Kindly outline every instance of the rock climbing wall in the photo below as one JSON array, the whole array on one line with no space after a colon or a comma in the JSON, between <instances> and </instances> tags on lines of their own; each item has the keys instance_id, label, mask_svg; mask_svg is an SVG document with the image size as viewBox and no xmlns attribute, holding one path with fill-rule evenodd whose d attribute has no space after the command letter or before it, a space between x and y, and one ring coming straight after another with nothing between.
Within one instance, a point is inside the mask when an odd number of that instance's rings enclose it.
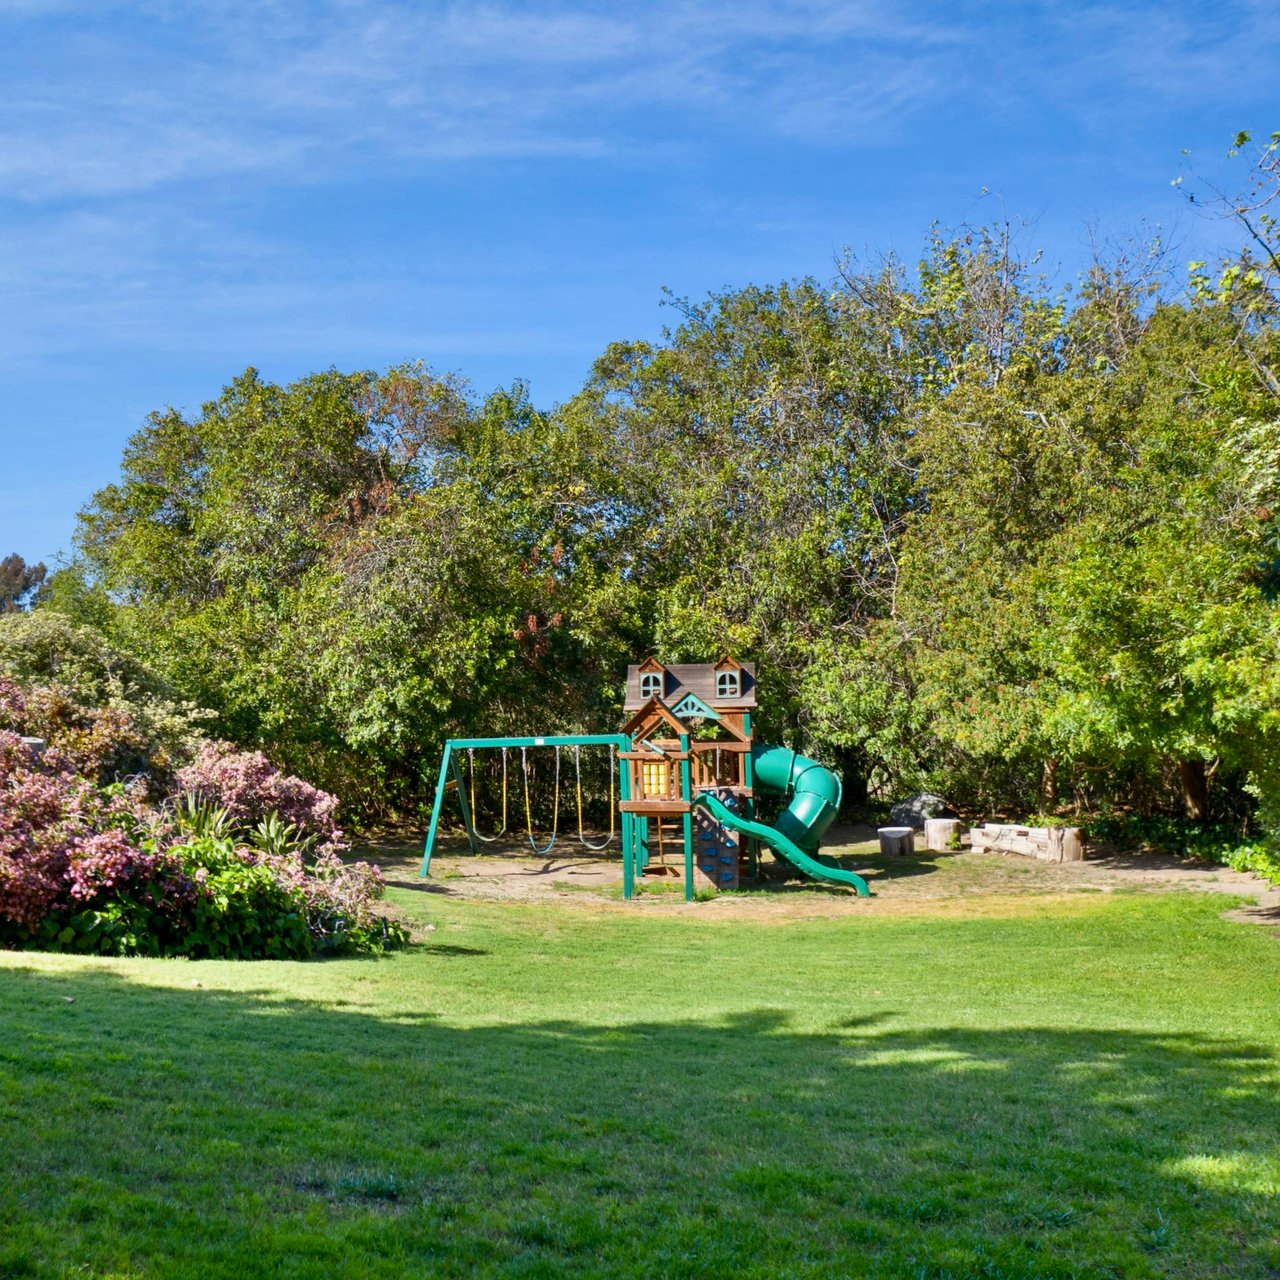
<instances>
[{"instance_id":1,"label":"rock climbing wall","mask_svg":"<svg viewBox=\"0 0 1280 1280\"><path fill-rule=\"evenodd\" d=\"M739 888L740 845L738 833L726 830L701 808L694 808L694 852L695 884L697 888L713 888L719 891ZM712 792L729 808L737 810L742 800L735 792L726 787Z\"/></svg>"}]
</instances>

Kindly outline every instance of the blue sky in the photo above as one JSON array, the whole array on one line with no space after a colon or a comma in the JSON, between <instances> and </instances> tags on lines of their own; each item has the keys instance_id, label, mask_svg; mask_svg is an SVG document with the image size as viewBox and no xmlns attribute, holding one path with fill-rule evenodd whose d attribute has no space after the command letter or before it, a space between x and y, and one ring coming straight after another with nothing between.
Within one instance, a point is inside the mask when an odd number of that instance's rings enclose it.
<instances>
[{"instance_id":1,"label":"blue sky","mask_svg":"<svg viewBox=\"0 0 1280 1280\"><path fill-rule=\"evenodd\" d=\"M1089 224L1113 236L1162 225L1187 259L1222 230L1189 216L1170 184L1185 161L1213 173L1234 131L1280 129L1280 6L1272 3L919 3L739 0L635 5L393 2L0 0L0 551L49 560L70 546L76 508L116 474L123 444L151 408L196 407L250 363L278 381L323 368L381 367L415 357L467 376L480 393L523 376L541 405L569 397L606 341L657 334L663 285L685 295L808 274L827 277L840 250L916 252L929 225L1012 216L1034 222L1027 237L1069 276L1086 259Z\"/></svg>"}]
</instances>

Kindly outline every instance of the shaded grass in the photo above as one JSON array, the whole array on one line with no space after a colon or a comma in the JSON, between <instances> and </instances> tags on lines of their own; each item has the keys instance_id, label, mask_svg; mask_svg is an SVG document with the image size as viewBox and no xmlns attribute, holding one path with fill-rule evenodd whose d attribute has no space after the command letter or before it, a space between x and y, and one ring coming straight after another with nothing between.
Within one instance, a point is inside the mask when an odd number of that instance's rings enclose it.
<instances>
[{"instance_id":1,"label":"shaded grass","mask_svg":"<svg viewBox=\"0 0 1280 1280\"><path fill-rule=\"evenodd\" d=\"M1275 941L1261 931L1219 921L1223 900L1171 894L1028 902L1024 916L998 919L856 918L770 924L561 912L550 906L461 903L404 892L398 905L438 923L428 945L383 960L292 963L105 961L28 954L0 957L0 1276L921 1276L1269 1276L1280 1267L1280 1084Z\"/></svg>"}]
</instances>

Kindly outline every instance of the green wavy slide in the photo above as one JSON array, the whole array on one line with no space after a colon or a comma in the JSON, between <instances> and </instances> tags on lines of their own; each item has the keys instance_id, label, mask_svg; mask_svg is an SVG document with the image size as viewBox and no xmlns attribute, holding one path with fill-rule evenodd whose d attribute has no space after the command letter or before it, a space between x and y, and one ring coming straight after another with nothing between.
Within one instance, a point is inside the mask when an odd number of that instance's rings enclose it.
<instances>
[{"instance_id":1,"label":"green wavy slide","mask_svg":"<svg viewBox=\"0 0 1280 1280\"><path fill-rule=\"evenodd\" d=\"M790 802L772 826L740 816L724 804L714 793L700 792L692 802L705 809L724 826L758 839L801 873L817 880L853 886L860 896L870 896L866 882L857 874L828 864L816 855L821 838L837 815L842 789L838 776L820 764L783 747L760 744L752 748L752 760L757 791L790 796Z\"/></svg>"}]
</instances>

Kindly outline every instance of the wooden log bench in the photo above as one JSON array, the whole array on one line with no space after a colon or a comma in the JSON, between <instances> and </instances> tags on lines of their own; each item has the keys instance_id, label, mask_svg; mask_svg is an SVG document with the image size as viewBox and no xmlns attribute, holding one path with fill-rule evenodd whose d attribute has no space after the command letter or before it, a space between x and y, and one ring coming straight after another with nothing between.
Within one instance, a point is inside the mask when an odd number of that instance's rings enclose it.
<instances>
[{"instance_id":1,"label":"wooden log bench","mask_svg":"<svg viewBox=\"0 0 1280 1280\"><path fill-rule=\"evenodd\" d=\"M1080 861L1086 859L1086 848L1082 829L1078 827L1029 827L1012 824L988 823L971 831L971 846L974 851L985 851L1028 856L1051 862L1067 862Z\"/></svg>"}]
</instances>

